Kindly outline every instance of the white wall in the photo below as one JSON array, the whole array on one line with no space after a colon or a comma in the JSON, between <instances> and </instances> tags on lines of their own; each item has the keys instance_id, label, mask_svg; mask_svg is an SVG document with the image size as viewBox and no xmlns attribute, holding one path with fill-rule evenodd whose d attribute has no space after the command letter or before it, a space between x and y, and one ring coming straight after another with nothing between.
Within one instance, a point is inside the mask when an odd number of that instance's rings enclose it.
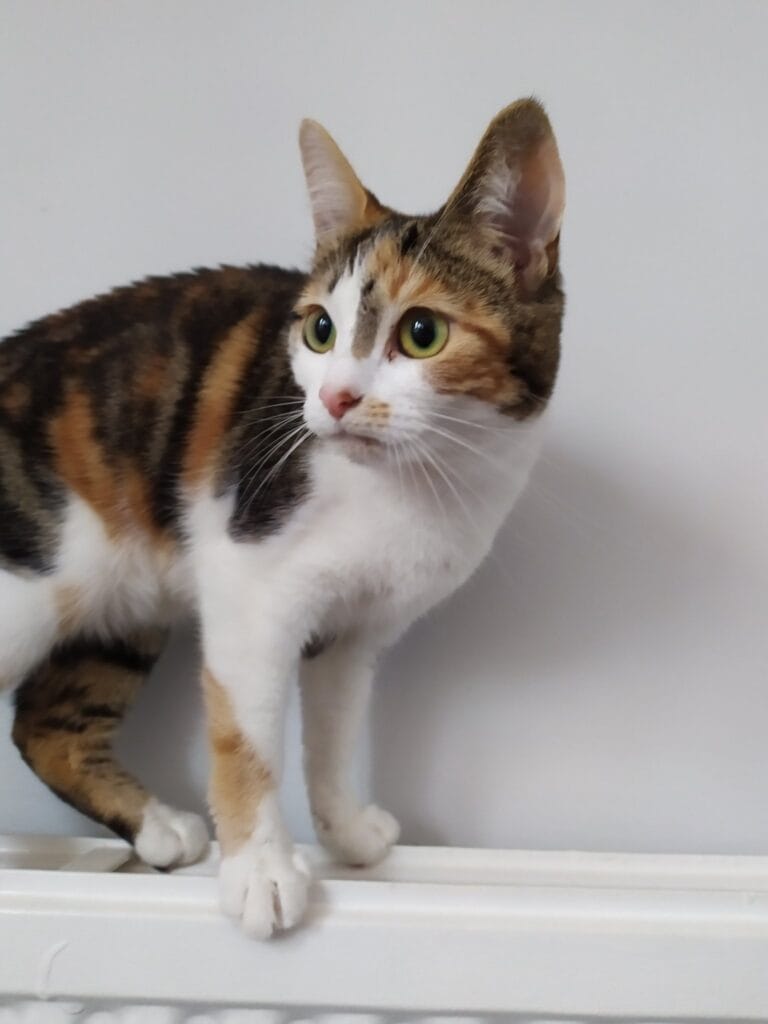
<instances>
[{"instance_id":1,"label":"white wall","mask_svg":"<svg viewBox=\"0 0 768 1024\"><path fill-rule=\"evenodd\" d=\"M295 139L299 117L310 114L328 124L372 188L387 202L415 211L437 206L453 185L489 117L509 100L533 91L546 101L558 134L569 183L569 207L562 248L569 297L562 366L547 453L488 564L462 593L414 630L385 665L376 705L371 748L372 788L403 820L408 842L676 851L768 852L768 459L766 301L768 6L764 3L352 2L262 4L243 0L69 0L4 0L0 41L0 331L129 278L220 261L307 262L312 243ZM182 638L129 723L123 745L130 762L165 795L193 807L203 803L205 768L193 653ZM82 830L85 824L38 785L0 737L0 829ZM293 717L285 802L299 838L309 837Z\"/></svg>"}]
</instances>

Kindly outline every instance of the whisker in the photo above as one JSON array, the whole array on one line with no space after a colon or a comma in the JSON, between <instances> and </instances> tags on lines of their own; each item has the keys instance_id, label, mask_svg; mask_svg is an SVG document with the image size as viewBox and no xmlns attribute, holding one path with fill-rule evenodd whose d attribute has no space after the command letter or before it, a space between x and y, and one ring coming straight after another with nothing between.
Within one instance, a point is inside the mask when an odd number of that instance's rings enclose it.
<instances>
[{"instance_id":1,"label":"whisker","mask_svg":"<svg viewBox=\"0 0 768 1024\"><path fill-rule=\"evenodd\" d=\"M264 429L258 431L248 438L247 445L249 449L261 442L271 434L281 429L292 425L304 419L303 416L299 413L280 417L265 422Z\"/></svg>"},{"instance_id":2,"label":"whisker","mask_svg":"<svg viewBox=\"0 0 768 1024\"><path fill-rule=\"evenodd\" d=\"M486 561L496 570L507 585L516 585L517 581L494 551L492 545L486 556ZM492 509L491 503L469 487L448 463L442 462L445 468L460 486L464 486L473 500L479 500L487 509ZM476 521L470 517L470 523L484 543L489 540L487 531L479 530ZM463 510L468 514L467 506L462 502ZM439 458L436 452L432 452L435 458Z\"/></svg>"},{"instance_id":3,"label":"whisker","mask_svg":"<svg viewBox=\"0 0 768 1024\"><path fill-rule=\"evenodd\" d=\"M271 417L264 417L263 422L266 427L249 437L248 444L259 440L283 426L294 423L303 418L303 415L301 411L290 413L284 413Z\"/></svg>"},{"instance_id":4,"label":"whisker","mask_svg":"<svg viewBox=\"0 0 768 1024\"><path fill-rule=\"evenodd\" d=\"M253 405L243 410L245 412L257 412L262 409L300 404L305 400L306 395L280 395L257 397Z\"/></svg>"},{"instance_id":5,"label":"whisker","mask_svg":"<svg viewBox=\"0 0 768 1024\"><path fill-rule=\"evenodd\" d=\"M294 418L303 414L303 409L299 408L299 409L286 410L266 416L259 417L260 422L267 422L282 418Z\"/></svg>"},{"instance_id":6,"label":"whisker","mask_svg":"<svg viewBox=\"0 0 768 1024\"><path fill-rule=\"evenodd\" d=\"M433 426L425 425L425 429L439 435L471 452L487 461L502 472L509 473L509 467L499 460L483 450L460 438L453 433Z\"/></svg>"},{"instance_id":7,"label":"whisker","mask_svg":"<svg viewBox=\"0 0 768 1024\"><path fill-rule=\"evenodd\" d=\"M500 426L496 427L484 424L477 423L469 420L433 411L429 414L430 418L437 418L467 426L473 428L501 434L508 434L516 424L513 422L506 426Z\"/></svg>"},{"instance_id":8,"label":"whisker","mask_svg":"<svg viewBox=\"0 0 768 1024\"><path fill-rule=\"evenodd\" d=\"M277 441L271 444L268 451L262 455L248 470L241 481L241 485L244 491L245 491L252 481L255 481L260 469L267 464L269 460L298 433L305 428L303 423L284 435L280 436ZM257 456L261 453L257 452Z\"/></svg>"},{"instance_id":9,"label":"whisker","mask_svg":"<svg viewBox=\"0 0 768 1024\"><path fill-rule=\"evenodd\" d=\"M416 473L414 463L419 461L420 455L415 443L415 439L404 439L404 443L408 446L408 451L411 457L407 459L405 464L408 471L412 486L417 493L419 489L419 482ZM412 457L414 452L417 454L415 459Z\"/></svg>"},{"instance_id":10,"label":"whisker","mask_svg":"<svg viewBox=\"0 0 768 1024\"><path fill-rule=\"evenodd\" d=\"M312 436L312 432L306 427L306 432L283 454L279 460L262 481L251 496L246 507L246 512L250 509L252 502L263 489L278 473L289 457L303 444Z\"/></svg>"},{"instance_id":11,"label":"whisker","mask_svg":"<svg viewBox=\"0 0 768 1024\"><path fill-rule=\"evenodd\" d=\"M259 432L244 445L240 454L240 461L249 460L258 454L259 450L264 444L270 436L274 435L282 429L289 426L302 418L300 414L292 415L275 423L267 429Z\"/></svg>"},{"instance_id":12,"label":"whisker","mask_svg":"<svg viewBox=\"0 0 768 1024\"><path fill-rule=\"evenodd\" d=\"M285 408L293 408L304 404L305 398L296 398L287 400L262 402L243 411L241 415L241 420L247 422L256 419L260 419L263 412L270 412L276 409Z\"/></svg>"},{"instance_id":13,"label":"whisker","mask_svg":"<svg viewBox=\"0 0 768 1024\"><path fill-rule=\"evenodd\" d=\"M424 454L416 445L414 438L413 443L412 450L416 451L417 455L422 457L415 460L425 479L434 497L438 508L444 520L448 523L449 519L446 507L429 473L423 463Z\"/></svg>"},{"instance_id":14,"label":"whisker","mask_svg":"<svg viewBox=\"0 0 768 1024\"><path fill-rule=\"evenodd\" d=\"M273 453L278 448L287 440L294 436L303 428L304 424L301 423L276 438L273 436L267 444L268 449L265 453L261 445L251 457L256 460L249 469L258 470L261 466ZM282 429L283 425L281 424L270 429L260 440L264 443L268 436L276 434Z\"/></svg>"},{"instance_id":15,"label":"whisker","mask_svg":"<svg viewBox=\"0 0 768 1024\"><path fill-rule=\"evenodd\" d=\"M402 502L405 493L402 470L401 455L401 441L395 441L392 449L395 459L397 471L400 497Z\"/></svg>"},{"instance_id":16,"label":"whisker","mask_svg":"<svg viewBox=\"0 0 768 1024\"><path fill-rule=\"evenodd\" d=\"M436 453L430 450L426 443L419 443L419 449L422 455L427 458L430 463L435 469L441 477L455 498L470 525L475 531L480 538L484 538L485 534L480 528L447 472L443 467Z\"/></svg>"}]
</instances>

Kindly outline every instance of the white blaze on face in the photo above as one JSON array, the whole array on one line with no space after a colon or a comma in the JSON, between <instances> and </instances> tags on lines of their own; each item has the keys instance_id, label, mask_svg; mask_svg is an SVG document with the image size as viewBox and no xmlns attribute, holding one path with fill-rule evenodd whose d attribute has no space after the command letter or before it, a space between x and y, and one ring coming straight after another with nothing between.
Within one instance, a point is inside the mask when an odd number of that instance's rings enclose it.
<instances>
[{"instance_id":1,"label":"white blaze on face","mask_svg":"<svg viewBox=\"0 0 768 1024\"><path fill-rule=\"evenodd\" d=\"M323 384L338 390L347 390L355 394L365 395L373 382L375 367L372 359L360 360L351 353L361 300L363 274L361 264L357 260L351 273L341 277L328 297L326 309L336 328L337 334L334 349L323 358Z\"/></svg>"},{"instance_id":2,"label":"white blaze on face","mask_svg":"<svg viewBox=\"0 0 768 1024\"><path fill-rule=\"evenodd\" d=\"M334 419L320 398L321 387L340 392L347 391L354 395L368 396L373 386L380 355L375 351L365 359L358 358L351 353L361 299L363 272L360 263L356 261L351 271L340 278L331 292L322 297L322 304L336 328L336 340L332 351L321 354L312 351L299 340L293 354L293 368L297 381L306 393L305 418L310 429L320 437L329 436L341 430L338 421Z\"/></svg>"}]
</instances>

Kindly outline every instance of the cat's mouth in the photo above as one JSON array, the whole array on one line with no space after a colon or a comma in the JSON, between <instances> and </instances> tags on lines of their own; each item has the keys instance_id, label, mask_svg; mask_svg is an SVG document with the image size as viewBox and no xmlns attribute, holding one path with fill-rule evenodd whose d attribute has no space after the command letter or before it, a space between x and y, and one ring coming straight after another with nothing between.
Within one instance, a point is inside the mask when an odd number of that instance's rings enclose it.
<instances>
[{"instance_id":1,"label":"cat's mouth","mask_svg":"<svg viewBox=\"0 0 768 1024\"><path fill-rule=\"evenodd\" d=\"M373 437L355 433L342 429L332 435L329 439L343 449L347 455L354 459L364 458L382 452L385 448L385 443Z\"/></svg>"}]
</instances>

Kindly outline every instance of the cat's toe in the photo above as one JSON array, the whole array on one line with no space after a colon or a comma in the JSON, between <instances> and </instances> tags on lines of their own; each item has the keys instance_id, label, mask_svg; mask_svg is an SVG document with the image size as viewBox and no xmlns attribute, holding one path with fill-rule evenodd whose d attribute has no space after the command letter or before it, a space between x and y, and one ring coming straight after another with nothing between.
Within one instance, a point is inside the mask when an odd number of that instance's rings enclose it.
<instances>
[{"instance_id":1,"label":"cat's toe","mask_svg":"<svg viewBox=\"0 0 768 1024\"><path fill-rule=\"evenodd\" d=\"M139 857L148 864L157 868L166 868L194 863L203 856L209 845L208 831L204 821L199 815L176 810L153 799L146 804L142 825L134 840L134 846Z\"/></svg>"},{"instance_id":2,"label":"cat's toe","mask_svg":"<svg viewBox=\"0 0 768 1024\"><path fill-rule=\"evenodd\" d=\"M250 937L266 940L277 931L290 929L297 925L303 917L307 902L310 872L299 854L290 850L278 850L265 846L247 847L236 854L222 859L219 880L221 906L224 913L240 920L243 929Z\"/></svg>"},{"instance_id":3,"label":"cat's toe","mask_svg":"<svg viewBox=\"0 0 768 1024\"><path fill-rule=\"evenodd\" d=\"M343 863L357 867L371 866L384 859L398 839L400 832L399 822L388 812L373 804L332 820L316 820L318 838L334 857Z\"/></svg>"}]
</instances>

